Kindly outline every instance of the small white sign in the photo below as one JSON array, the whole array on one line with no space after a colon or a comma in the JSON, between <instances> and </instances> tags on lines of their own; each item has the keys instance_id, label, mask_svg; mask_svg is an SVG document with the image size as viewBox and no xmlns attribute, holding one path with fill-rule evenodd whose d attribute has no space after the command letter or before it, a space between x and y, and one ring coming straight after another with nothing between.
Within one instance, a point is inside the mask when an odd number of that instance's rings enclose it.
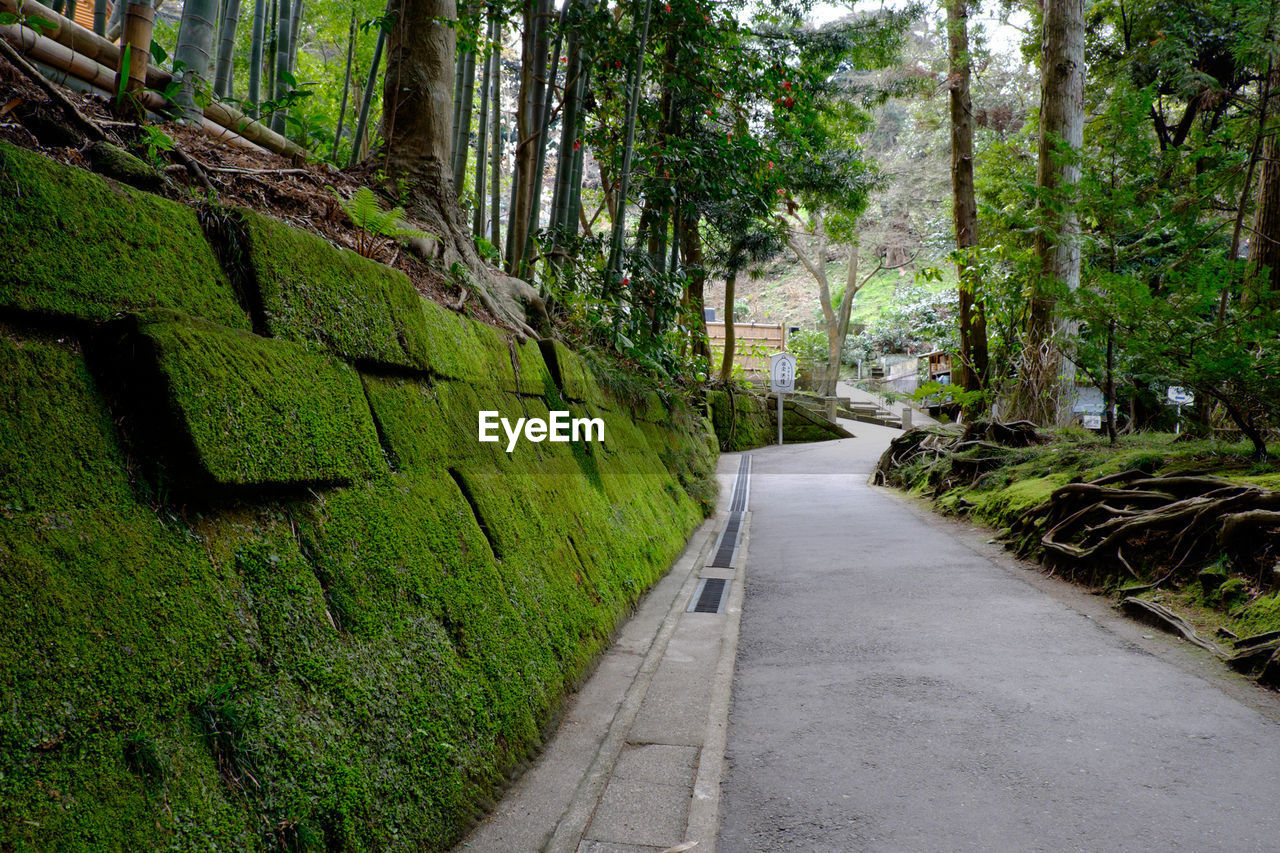
<instances>
[{"instance_id":1,"label":"small white sign","mask_svg":"<svg viewBox=\"0 0 1280 853\"><path fill-rule=\"evenodd\" d=\"M1102 419L1101 415L1091 415L1087 414L1083 416L1083 424L1084 428L1094 430L1100 430L1102 427Z\"/></svg>"},{"instance_id":2,"label":"small white sign","mask_svg":"<svg viewBox=\"0 0 1280 853\"><path fill-rule=\"evenodd\" d=\"M774 393L782 393L789 394L794 392L796 365L796 357L792 354L783 352L770 355L770 377L771 381L770 390Z\"/></svg>"},{"instance_id":3,"label":"small white sign","mask_svg":"<svg viewBox=\"0 0 1280 853\"><path fill-rule=\"evenodd\" d=\"M1103 415L1106 410L1106 403L1103 391L1095 386L1078 386L1075 390L1075 399L1073 405L1074 413L1084 415Z\"/></svg>"},{"instance_id":4,"label":"small white sign","mask_svg":"<svg viewBox=\"0 0 1280 853\"><path fill-rule=\"evenodd\" d=\"M1192 405L1194 402L1194 394L1190 391L1184 388L1177 386L1169 386L1167 393L1168 404L1181 406Z\"/></svg>"}]
</instances>

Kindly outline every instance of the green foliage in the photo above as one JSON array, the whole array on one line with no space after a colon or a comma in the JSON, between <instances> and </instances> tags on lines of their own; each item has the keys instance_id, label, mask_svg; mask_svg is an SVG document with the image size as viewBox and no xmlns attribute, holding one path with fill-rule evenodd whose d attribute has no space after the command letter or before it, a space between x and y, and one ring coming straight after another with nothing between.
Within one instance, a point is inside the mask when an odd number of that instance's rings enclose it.
<instances>
[{"instance_id":1,"label":"green foliage","mask_svg":"<svg viewBox=\"0 0 1280 853\"><path fill-rule=\"evenodd\" d=\"M921 384L911 395L912 399L932 405L940 405L944 406L953 405L965 409L978 405L983 401L985 394L982 390L965 391L957 385L950 383L943 384L936 381L931 381Z\"/></svg>"},{"instance_id":2,"label":"green foliage","mask_svg":"<svg viewBox=\"0 0 1280 853\"><path fill-rule=\"evenodd\" d=\"M349 200L344 199L330 188L338 199L339 204L351 219L357 230L357 253L366 258L376 258L392 241L403 242L411 238L439 239L425 231L408 226L404 221L405 212L402 207L383 209L376 195L368 187L359 187Z\"/></svg>"},{"instance_id":3,"label":"green foliage","mask_svg":"<svg viewBox=\"0 0 1280 853\"><path fill-rule=\"evenodd\" d=\"M0 142L0 254L8 260L0 270L0 306L84 320L105 320L120 311L160 307L200 316L230 327L249 328L249 318L205 239L192 208L108 182L88 172L54 163L36 154Z\"/></svg>"},{"instance_id":4,"label":"green foliage","mask_svg":"<svg viewBox=\"0 0 1280 853\"><path fill-rule=\"evenodd\" d=\"M175 144L172 138L154 126L144 125L141 129L141 144L149 161L159 169L165 164L159 153L173 150Z\"/></svg>"},{"instance_id":5,"label":"green foliage","mask_svg":"<svg viewBox=\"0 0 1280 853\"><path fill-rule=\"evenodd\" d=\"M958 294L953 289L935 290L926 285L898 286L895 302L870 326L861 333L851 337L846 346L851 348L857 358L868 359L879 355L918 352L928 349L943 349L954 351L958 348L958 333L956 323L958 308Z\"/></svg>"},{"instance_id":6,"label":"green foliage","mask_svg":"<svg viewBox=\"0 0 1280 853\"><path fill-rule=\"evenodd\" d=\"M826 334L815 330L803 329L789 335L787 341L787 349L796 356L798 369L811 370L826 364L828 351L828 342Z\"/></svg>"}]
</instances>

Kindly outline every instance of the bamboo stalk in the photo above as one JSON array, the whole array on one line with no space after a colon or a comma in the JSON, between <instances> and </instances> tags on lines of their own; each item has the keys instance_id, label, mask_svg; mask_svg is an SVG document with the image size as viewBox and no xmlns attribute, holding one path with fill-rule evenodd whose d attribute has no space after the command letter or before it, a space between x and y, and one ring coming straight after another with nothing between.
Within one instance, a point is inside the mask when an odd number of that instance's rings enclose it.
<instances>
[{"instance_id":1,"label":"bamboo stalk","mask_svg":"<svg viewBox=\"0 0 1280 853\"><path fill-rule=\"evenodd\" d=\"M68 48L21 25L0 25L0 35L26 55L34 60L42 72L48 70L68 76L73 80L103 95L112 96L116 71L76 53ZM224 140L243 148L263 152L268 150L242 135L207 117L201 123L202 130L212 137ZM140 96L143 105L152 110L163 110L168 104L158 92L144 89ZM55 77L54 82L63 83Z\"/></svg>"},{"instance_id":2,"label":"bamboo stalk","mask_svg":"<svg viewBox=\"0 0 1280 853\"><path fill-rule=\"evenodd\" d=\"M266 0L255 0L250 45L248 100L254 117L258 117L260 113L259 104L261 100L261 86L264 55L265 30L267 13Z\"/></svg>"},{"instance_id":3,"label":"bamboo stalk","mask_svg":"<svg viewBox=\"0 0 1280 853\"><path fill-rule=\"evenodd\" d=\"M340 109L335 132L331 160L336 164L340 141L345 121L352 76L355 43L357 32L357 22L356 11L353 4L350 17L346 61Z\"/></svg>"},{"instance_id":4,"label":"bamboo stalk","mask_svg":"<svg viewBox=\"0 0 1280 853\"><path fill-rule=\"evenodd\" d=\"M115 70L109 66L118 65L121 49L77 24L64 18L57 28L45 36L19 24L4 26L0 28L18 48L44 62L104 89L109 96L115 93ZM214 100L204 109L204 116L223 128L232 130L266 150L295 159L309 157L308 151L234 108ZM146 76L148 87L163 89L172 79L170 73L148 65ZM33 0L25 0L23 7L29 15L49 20L46 16L54 13ZM147 107L160 111L167 105L158 92L151 92L155 97L142 96ZM97 56L90 56L69 46L68 41L76 45L89 43L96 48ZM46 55L56 55L55 46L65 52L52 61L33 52L37 49ZM16 8L16 0L0 0L0 9L8 11L10 6ZM100 79L104 71L108 78L105 83ZM54 38L60 31L62 39Z\"/></svg>"},{"instance_id":5,"label":"bamboo stalk","mask_svg":"<svg viewBox=\"0 0 1280 853\"><path fill-rule=\"evenodd\" d=\"M386 40L386 29L380 25L377 41L361 103L351 155L348 166L354 166L361 158L373 96ZM384 16L391 12L391 0L388 0Z\"/></svg>"}]
</instances>

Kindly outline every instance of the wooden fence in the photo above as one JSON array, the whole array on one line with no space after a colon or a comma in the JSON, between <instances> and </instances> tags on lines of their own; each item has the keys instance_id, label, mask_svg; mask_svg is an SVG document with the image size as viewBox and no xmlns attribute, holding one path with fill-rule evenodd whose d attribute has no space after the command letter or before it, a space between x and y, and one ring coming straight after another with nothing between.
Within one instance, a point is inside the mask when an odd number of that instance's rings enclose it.
<instances>
[{"instance_id":1,"label":"wooden fence","mask_svg":"<svg viewBox=\"0 0 1280 853\"><path fill-rule=\"evenodd\" d=\"M734 361L750 378L767 377L769 372L769 355L785 350L785 332L782 324L734 323L735 336ZM706 325L712 351L714 356L713 369L717 367L724 351L725 323L708 321Z\"/></svg>"}]
</instances>

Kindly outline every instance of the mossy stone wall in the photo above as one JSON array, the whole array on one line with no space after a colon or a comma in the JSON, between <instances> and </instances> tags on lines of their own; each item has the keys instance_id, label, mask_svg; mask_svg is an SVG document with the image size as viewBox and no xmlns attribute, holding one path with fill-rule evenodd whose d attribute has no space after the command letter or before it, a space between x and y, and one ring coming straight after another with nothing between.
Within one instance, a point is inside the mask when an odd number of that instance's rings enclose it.
<instances>
[{"instance_id":1,"label":"mossy stone wall","mask_svg":"<svg viewBox=\"0 0 1280 853\"><path fill-rule=\"evenodd\" d=\"M728 452L742 451L777 443L777 397L761 397L749 392L708 391L706 398L707 412L721 450ZM832 440L850 437L850 432L799 405L793 400L786 400L783 414L783 443L799 443Z\"/></svg>"},{"instance_id":2,"label":"mossy stone wall","mask_svg":"<svg viewBox=\"0 0 1280 853\"><path fill-rule=\"evenodd\" d=\"M714 452L703 419L682 403L648 398L636 406L607 397L571 350L549 345L571 381L557 382L540 349L422 301L395 276L256 215L244 215L249 254L217 247L231 270L196 268L216 255L197 230L183 246L184 287L166 291L151 281L168 248L113 255L114 275L97 279L92 249L81 264L30 265L0 302L0 624L0 850L448 850L540 740L559 703L642 593L667 569L714 500ZM513 417L546 416L551 407L606 421L604 443L477 443L478 409ZM25 191L62 203L70 220L96 222L67 186L127 197L141 211L158 202L7 148L4 163L21 162ZM78 241L43 218L7 219L10 245L76 258Z\"/></svg>"}]
</instances>

